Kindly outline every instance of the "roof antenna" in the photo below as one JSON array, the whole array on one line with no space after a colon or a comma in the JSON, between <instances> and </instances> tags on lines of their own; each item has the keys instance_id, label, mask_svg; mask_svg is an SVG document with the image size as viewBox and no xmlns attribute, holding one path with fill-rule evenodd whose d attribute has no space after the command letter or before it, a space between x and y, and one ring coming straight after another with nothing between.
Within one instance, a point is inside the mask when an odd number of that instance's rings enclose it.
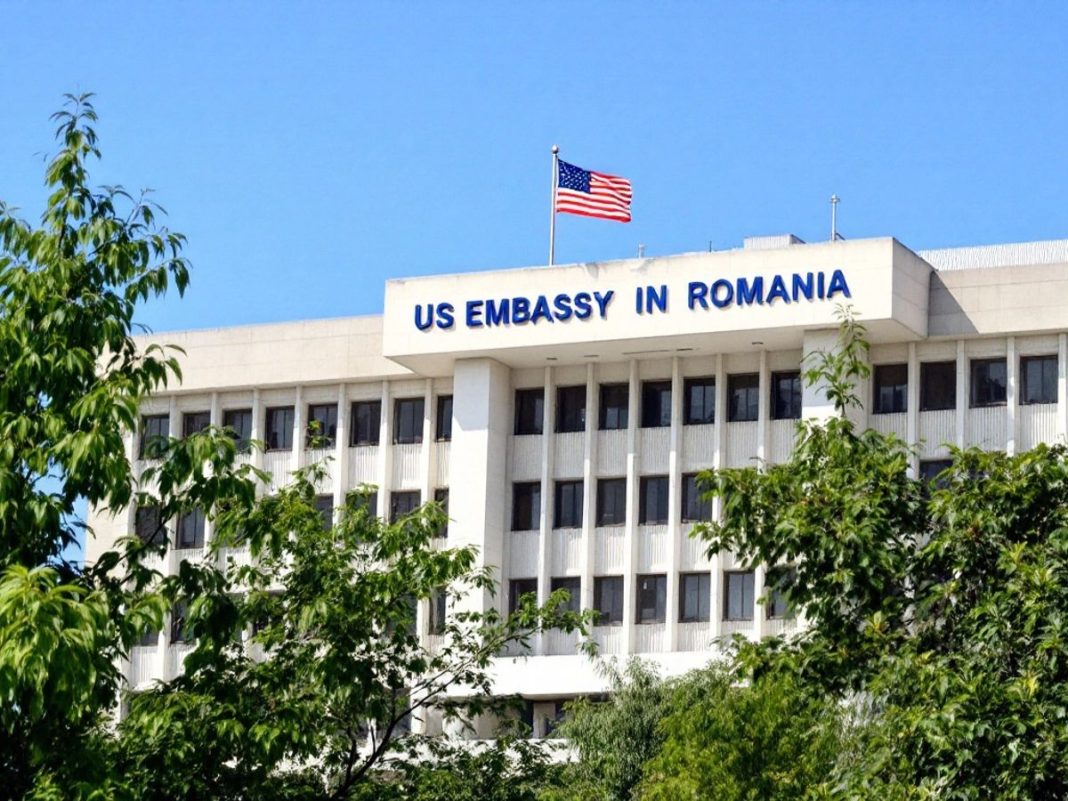
<instances>
[{"instance_id":1,"label":"roof antenna","mask_svg":"<svg viewBox=\"0 0 1068 801\"><path fill-rule=\"evenodd\" d=\"M845 239L837 232L837 207L841 199L836 194L832 194L830 199L831 209L831 234L830 241L834 242L840 240Z\"/></svg>"},{"instance_id":2,"label":"roof antenna","mask_svg":"<svg viewBox=\"0 0 1068 801\"><path fill-rule=\"evenodd\" d=\"M645 254L645 244L638 244L637 255L638 258L644 258Z\"/></svg>"}]
</instances>

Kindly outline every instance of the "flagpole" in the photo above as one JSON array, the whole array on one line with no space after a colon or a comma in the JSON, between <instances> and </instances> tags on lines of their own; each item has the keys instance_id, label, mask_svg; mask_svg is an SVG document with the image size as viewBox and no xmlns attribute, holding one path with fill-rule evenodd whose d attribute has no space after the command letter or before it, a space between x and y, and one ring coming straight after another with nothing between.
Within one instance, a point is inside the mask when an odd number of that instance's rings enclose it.
<instances>
[{"instance_id":1,"label":"flagpole","mask_svg":"<svg viewBox=\"0 0 1068 801\"><path fill-rule=\"evenodd\" d=\"M549 240L549 249L548 266L554 265L555 245L555 224L556 212L555 205L558 180L558 157L559 147L553 144L551 151L552 156L551 208Z\"/></svg>"}]
</instances>

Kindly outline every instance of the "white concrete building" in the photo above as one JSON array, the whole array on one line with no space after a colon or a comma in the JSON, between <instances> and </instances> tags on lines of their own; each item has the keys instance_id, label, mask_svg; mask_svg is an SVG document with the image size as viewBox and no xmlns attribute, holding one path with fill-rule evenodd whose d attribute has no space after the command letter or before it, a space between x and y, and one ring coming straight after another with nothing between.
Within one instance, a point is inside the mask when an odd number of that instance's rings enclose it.
<instances>
[{"instance_id":1,"label":"white concrete building","mask_svg":"<svg viewBox=\"0 0 1068 801\"><path fill-rule=\"evenodd\" d=\"M152 339L184 348L183 384L145 402L145 429L176 434L214 422L267 442L268 451L250 456L280 482L297 467L323 454L304 449L307 421L317 418L334 436L332 471L322 503L338 505L348 489L367 483L378 486L377 509L384 517L432 498L448 498L450 544L476 544L485 563L499 569L501 592L469 602L506 606L520 593L569 587L581 607L601 609L604 623L592 631L604 654L645 654L672 674L706 663L714 637L737 630L758 637L792 625L777 608L754 603L764 592L763 571L741 572L728 552L709 558L687 532L705 511L693 491L692 476L703 468L781 462L790 456L796 418L830 412L819 390L802 386L798 373L804 355L834 343L837 305L848 302L869 331L873 366L862 423L921 445L915 471L936 471L950 444L1020 452L1041 441L1063 441L1068 430L1068 240L914 252L891 238L813 244L787 236L748 239L742 249L633 260L390 280L383 315L160 334ZM548 633L526 659L498 659L497 688L532 700L538 732L563 699L604 689L589 660L576 654L575 637ZM176 673L189 646L167 632L133 650L127 671L132 686ZM137 524L134 511L116 518L90 514L89 561ZM211 525L195 518L179 526L165 569L201 554ZM431 639L436 608L419 613L423 635Z\"/></svg>"}]
</instances>

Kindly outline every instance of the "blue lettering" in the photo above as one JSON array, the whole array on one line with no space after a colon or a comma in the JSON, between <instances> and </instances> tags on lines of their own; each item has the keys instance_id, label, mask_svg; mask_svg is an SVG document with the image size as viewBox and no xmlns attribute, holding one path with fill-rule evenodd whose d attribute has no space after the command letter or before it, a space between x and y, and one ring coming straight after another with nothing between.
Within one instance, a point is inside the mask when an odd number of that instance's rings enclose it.
<instances>
[{"instance_id":1,"label":"blue lettering","mask_svg":"<svg viewBox=\"0 0 1068 801\"><path fill-rule=\"evenodd\" d=\"M427 330L433 326L433 304L426 304L426 311L427 317L425 321L422 318L422 314L423 306L420 304L415 307L414 314L416 327L420 330Z\"/></svg>"},{"instance_id":2,"label":"blue lettering","mask_svg":"<svg viewBox=\"0 0 1068 801\"><path fill-rule=\"evenodd\" d=\"M508 325L509 321L509 313L510 303L508 298L497 301L490 299L486 300L486 326L493 326Z\"/></svg>"},{"instance_id":3,"label":"blue lettering","mask_svg":"<svg viewBox=\"0 0 1068 801\"><path fill-rule=\"evenodd\" d=\"M466 303L466 323L467 327L482 327L483 323L480 317L482 313L483 300L473 300Z\"/></svg>"},{"instance_id":4,"label":"blue lettering","mask_svg":"<svg viewBox=\"0 0 1068 801\"><path fill-rule=\"evenodd\" d=\"M571 299L569 295L561 293L554 298L553 304L556 310L555 314L557 320L564 321L568 319L572 316Z\"/></svg>"},{"instance_id":5,"label":"blue lettering","mask_svg":"<svg viewBox=\"0 0 1068 801\"><path fill-rule=\"evenodd\" d=\"M738 305L743 305L756 303L762 305L764 301L763 286L763 277L759 276L753 279L751 286L747 279L741 277L737 281L737 301Z\"/></svg>"},{"instance_id":6,"label":"blue lettering","mask_svg":"<svg viewBox=\"0 0 1068 801\"><path fill-rule=\"evenodd\" d=\"M852 297L842 270L835 270L831 277L830 284L827 293L828 300L837 293L842 293L847 299Z\"/></svg>"},{"instance_id":7,"label":"blue lettering","mask_svg":"<svg viewBox=\"0 0 1068 801\"><path fill-rule=\"evenodd\" d=\"M661 285L659 291L653 286L648 286L646 292L646 309L648 313L653 313L654 306L661 312L667 312L667 285Z\"/></svg>"},{"instance_id":8,"label":"blue lettering","mask_svg":"<svg viewBox=\"0 0 1068 801\"><path fill-rule=\"evenodd\" d=\"M644 313L643 304L643 287L637 287L635 291L635 309L637 314L640 315Z\"/></svg>"},{"instance_id":9,"label":"blue lettering","mask_svg":"<svg viewBox=\"0 0 1068 801\"><path fill-rule=\"evenodd\" d=\"M800 274L794 274L792 280L792 298L794 302L798 302L801 296L810 301L813 299L813 273L809 272L804 279Z\"/></svg>"},{"instance_id":10,"label":"blue lettering","mask_svg":"<svg viewBox=\"0 0 1068 801\"><path fill-rule=\"evenodd\" d=\"M593 293L594 299L598 305L600 319L606 319L606 308L613 298L614 294L614 290L610 290L602 295L601 293L596 291Z\"/></svg>"},{"instance_id":11,"label":"blue lettering","mask_svg":"<svg viewBox=\"0 0 1068 801\"><path fill-rule=\"evenodd\" d=\"M817 297L821 300L825 298L825 277L823 272L819 272L817 275Z\"/></svg>"},{"instance_id":12,"label":"blue lettering","mask_svg":"<svg viewBox=\"0 0 1068 801\"><path fill-rule=\"evenodd\" d=\"M719 279L711 285L709 294L711 302L718 308L723 308L732 304L734 293L734 289L731 283L724 279ZM724 297L720 298L721 290L725 290Z\"/></svg>"},{"instance_id":13,"label":"blue lettering","mask_svg":"<svg viewBox=\"0 0 1068 801\"><path fill-rule=\"evenodd\" d=\"M785 283L781 275L775 275L772 280L766 300L769 304L776 298L782 299L785 303L789 303L790 299L786 289Z\"/></svg>"},{"instance_id":14,"label":"blue lettering","mask_svg":"<svg viewBox=\"0 0 1068 801\"><path fill-rule=\"evenodd\" d=\"M574 314L577 319L588 319L592 313L591 297L589 293L582 292L575 295L574 302L575 311Z\"/></svg>"},{"instance_id":15,"label":"blue lettering","mask_svg":"<svg viewBox=\"0 0 1068 801\"><path fill-rule=\"evenodd\" d=\"M535 304L534 309L531 315L531 320L532 324L536 324L541 317L551 323L555 322L550 312L549 302L544 295L540 295Z\"/></svg>"},{"instance_id":16,"label":"blue lettering","mask_svg":"<svg viewBox=\"0 0 1068 801\"><path fill-rule=\"evenodd\" d=\"M696 304L699 303L703 309L708 310L708 305L706 297L708 290L707 286L704 282L697 281L689 283L688 290L688 306L690 310L694 309Z\"/></svg>"},{"instance_id":17,"label":"blue lettering","mask_svg":"<svg viewBox=\"0 0 1068 801\"><path fill-rule=\"evenodd\" d=\"M515 297L512 301L512 320L513 324L522 324L527 323L530 319L530 300L524 297Z\"/></svg>"},{"instance_id":18,"label":"blue lettering","mask_svg":"<svg viewBox=\"0 0 1068 801\"><path fill-rule=\"evenodd\" d=\"M437 326L441 329L450 329L454 324L454 306L450 303L440 303L437 307Z\"/></svg>"}]
</instances>

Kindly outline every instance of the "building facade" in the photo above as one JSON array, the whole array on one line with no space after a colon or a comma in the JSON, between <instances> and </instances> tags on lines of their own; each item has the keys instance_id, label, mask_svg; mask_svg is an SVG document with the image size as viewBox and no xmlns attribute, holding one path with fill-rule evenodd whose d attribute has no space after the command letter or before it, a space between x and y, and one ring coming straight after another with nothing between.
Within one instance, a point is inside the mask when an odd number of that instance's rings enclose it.
<instances>
[{"instance_id":1,"label":"building facade","mask_svg":"<svg viewBox=\"0 0 1068 801\"><path fill-rule=\"evenodd\" d=\"M848 304L870 333L872 370L857 422L917 444L914 473L932 475L944 466L952 445L1019 452L1041 442L1063 442L1068 431L1068 240L914 252L891 238L808 244L789 236L748 239L741 249L655 258L387 281L383 315L162 334L150 339L184 348L183 383L143 404L144 433L180 435L210 424L227 425L268 447L248 456L280 485L291 470L329 454L334 458L319 501L325 511L340 505L348 489L374 484L378 514L395 517L432 498L448 503L448 544L478 546L481 562L498 570L500 593L464 599L463 603L507 609L520 594L567 588L580 606L602 612L592 635L605 655L641 654L672 675L707 663L716 637L736 631L758 638L798 625L773 591L764 605L764 570L744 571L729 553L709 555L688 535L695 521L716 513L695 492L694 476L703 469L782 462L790 457L797 419L833 413L820 386L805 386L799 374L807 354L833 347L837 333L836 307ZM604 691L604 681L570 635L549 632L536 640L531 656L496 660L496 688L531 700L536 733L545 730L566 698ZM125 667L131 687L176 674L190 647L174 629L135 646ZM203 555L211 523L193 515L178 522L163 570ZM139 525L136 510L114 516L90 512L89 561ZM433 647L437 619L454 607L427 603L418 614L422 634ZM305 432L313 420L333 439L329 449L307 450ZM131 436L128 453L138 466L138 440ZM432 733L437 723L426 719L415 724Z\"/></svg>"}]
</instances>

